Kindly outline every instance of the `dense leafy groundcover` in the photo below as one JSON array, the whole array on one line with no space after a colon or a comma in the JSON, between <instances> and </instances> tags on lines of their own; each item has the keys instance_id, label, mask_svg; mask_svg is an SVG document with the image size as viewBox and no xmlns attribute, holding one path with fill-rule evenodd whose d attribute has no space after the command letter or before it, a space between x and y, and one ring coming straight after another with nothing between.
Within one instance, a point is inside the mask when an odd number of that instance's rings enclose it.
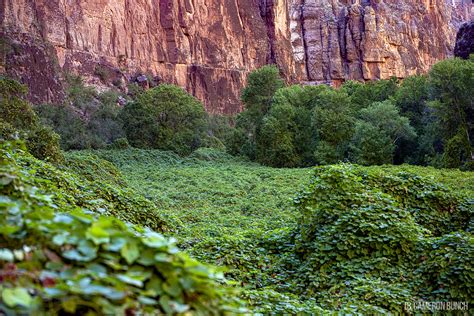
<instances>
[{"instance_id":1,"label":"dense leafy groundcover","mask_svg":"<svg viewBox=\"0 0 474 316\"><path fill-rule=\"evenodd\" d=\"M237 159L211 149L199 149L192 157L183 158L167 152L131 149L120 151L94 151L97 156L111 161L119 168L128 184L138 189L160 206L160 210L174 220L174 232L179 244L193 256L207 262L228 267L225 276L244 289L243 296L257 313L308 313L321 314L333 311L356 314L403 312L404 303L414 300L439 301L470 301L473 296L473 276L474 243L472 235L474 174L470 172L409 166L360 167L351 165L338 165L308 169L275 169Z\"/></svg>"},{"instance_id":2,"label":"dense leafy groundcover","mask_svg":"<svg viewBox=\"0 0 474 316\"><path fill-rule=\"evenodd\" d=\"M252 313L270 314L297 313L329 314L340 313L365 314L403 312L404 303L414 300L439 301L472 301L474 280L473 204L474 173L407 166L361 167L345 164L305 169L277 169L258 165L213 149L200 149L185 159L170 152L136 149L71 152L65 154L65 164L58 167L36 160L17 146L3 144L0 176L2 197L0 201L2 235L0 257L3 262L1 293L3 310L20 312L122 314L134 312L169 313L242 313L240 300L246 301ZM220 271L201 264L179 251L177 246L198 260L225 267L224 275L236 289L223 286ZM116 215L130 224L105 215ZM143 226L162 232L165 237ZM109 191L119 195L110 199Z\"/></svg>"},{"instance_id":3,"label":"dense leafy groundcover","mask_svg":"<svg viewBox=\"0 0 474 316\"><path fill-rule=\"evenodd\" d=\"M221 272L198 262L179 251L173 240L149 229L126 223L112 216L104 216L80 206L81 199L71 201L59 187L71 185L72 174L63 173L48 164L36 160L17 144L2 142L0 149L0 227L1 297L0 310L8 314L39 314L52 315L68 313L93 315L98 314L119 315L141 313L164 313L171 314L192 312L198 314L220 314L228 312L236 313L242 310L233 290L220 284L223 280ZM57 180L69 175L61 182Z\"/></svg>"},{"instance_id":4,"label":"dense leafy groundcover","mask_svg":"<svg viewBox=\"0 0 474 316\"><path fill-rule=\"evenodd\" d=\"M342 307L354 308L360 312L366 313L395 311L402 312L405 302L415 299L431 301L457 301L472 302L474 295L474 270L471 262L474 258L473 217L474 210L472 197L459 195L434 181L406 172L389 173L374 169L370 170L349 165L337 165L317 168L309 186L296 198L295 203L301 214L298 225L291 238L297 246L289 248L283 263L297 272L288 278L288 282L293 283L292 291L306 297L315 298L324 308L335 309Z\"/></svg>"}]
</instances>

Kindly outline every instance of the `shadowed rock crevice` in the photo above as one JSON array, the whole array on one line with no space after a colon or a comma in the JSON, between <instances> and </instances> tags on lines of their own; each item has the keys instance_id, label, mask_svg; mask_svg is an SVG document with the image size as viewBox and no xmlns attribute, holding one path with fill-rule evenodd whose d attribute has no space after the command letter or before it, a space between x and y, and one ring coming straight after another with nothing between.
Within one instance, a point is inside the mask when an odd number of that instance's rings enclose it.
<instances>
[{"instance_id":1,"label":"shadowed rock crevice","mask_svg":"<svg viewBox=\"0 0 474 316\"><path fill-rule=\"evenodd\" d=\"M469 58L469 54L474 54L474 21L472 21L462 25L457 35L456 39L456 43L454 53L456 57L460 57L465 59Z\"/></svg>"}]
</instances>

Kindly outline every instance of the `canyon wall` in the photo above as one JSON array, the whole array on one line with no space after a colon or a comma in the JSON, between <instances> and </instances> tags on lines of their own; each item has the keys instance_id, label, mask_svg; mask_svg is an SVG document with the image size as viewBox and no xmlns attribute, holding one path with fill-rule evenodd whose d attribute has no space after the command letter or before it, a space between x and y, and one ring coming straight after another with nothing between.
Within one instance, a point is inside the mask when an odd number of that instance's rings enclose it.
<instances>
[{"instance_id":1,"label":"canyon wall","mask_svg":"<svg viewBox=\"0 0 474 316\"><path fill-rule=\"evenodd\" d=\"M239 94L249 71L268 63L277 63L287 82L328 83L337 85L347 79L370 80L395 76L402 78L413 74L426 72L434 62L452 55L457 30L462 22L473 18L473 1L456 0L200 0L0 0L0 41L1 64L0 71L18 78L30 86L30 97L34 102L57 101L62 98L61 70L72 71L83 75L88 83L103 88L114 85L122 88L138 74L146 74L156 82L177 83L202 100L209 112L234 113L240 110Z\"/></svg>"}]
</instances>

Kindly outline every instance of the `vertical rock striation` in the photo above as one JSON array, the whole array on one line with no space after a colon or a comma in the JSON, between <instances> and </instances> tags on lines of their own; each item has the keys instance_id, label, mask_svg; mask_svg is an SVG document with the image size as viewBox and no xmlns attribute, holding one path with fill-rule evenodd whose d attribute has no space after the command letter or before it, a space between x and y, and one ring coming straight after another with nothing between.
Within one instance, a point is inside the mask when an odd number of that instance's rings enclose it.
<instances>
[{"instance_id":1,"label":"vertical rock striation","mask_svg":"<svg viewBox=\"0 0 474 316\"><path fill-rule=\"evenodd\" d=\"M86 77L87 81L100 87L113 84L122 85L135 74L151 74L158 81L179 84L203 101L209 112L234 113L240 110L239 94L248 72L267 63L277 63L288 82L329 83L337 85L347 79L370 80L394 76L401 77L427 71L432 64L452 54L456 32L462 22L472 19L472 2L463 0L198 0L0 0L0 10L2 71L19 78L31 87L30 96L34 102L55 101L61 98L62 83L57 74L60 69L77 72Z\"/></svg>"},{"instance_id":2,"label":"vertical rock striation","mask_svg":"<svg viewBox=\"0 0 474 316\"><path fill-rule=\"evenodd\" d=\"M307 70L307 80L316 83L339 83L345 80L364 80L385 79L393 76L401 78L411 75L425 72L437 61L451 56L457 29L462 21L472 19L472 1L452 0L406 0L402 1L374 0L304 0L300 7L302 32L305 43Z\"/></svg>"}]
</instances>

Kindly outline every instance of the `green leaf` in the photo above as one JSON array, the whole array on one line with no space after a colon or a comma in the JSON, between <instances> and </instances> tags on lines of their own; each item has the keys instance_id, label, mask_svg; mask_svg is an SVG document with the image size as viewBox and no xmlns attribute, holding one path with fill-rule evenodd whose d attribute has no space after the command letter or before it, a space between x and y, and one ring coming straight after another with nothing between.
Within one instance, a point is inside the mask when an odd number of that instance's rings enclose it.
<instances>
[{"instance_id":1,"label":"green leaf","mask_svg":"<svg viewBox=\"0 0 474 316\"><path fill-rule=\"evenodd\" d=\"M139 249L136 242L132 240L130 240L122 247L121 252L122 257L126 260L128 264L132 264L139 257L140 253L139 254Z\"/></svg>"},{"instance_id":2,"label":"green leaf","mask_svg":"<svg viewBox=\"0 0 474 316\"><path fill-rule=\"evenodd\" d=\"M8 288L3 290L2 295L2 299L5 303L6 305L10 307L14 307L18 305L25 307L30 307L30 306L32 302L32 298L28 292L27 289L23 288L18 288L10 289Z\"/></svg>"},{"instance_id":3,"label":"green leaf","mask_svg":"<svg viewBox=\"0 0 474 316\"><path fill-rule=\"evenodd\" d=\"M154 232L147 234L146 238L143 238L143 243L148 246L154 248L167 248L170 242L166 239L160 234Z\"/></svg>"},{"instance_id":4,"label":"green leaf","mask_svg":"<svg viewBox=\"0 0 474 316\"><path fill-rule=\"evenodd\" d=\"M133 285L139 287L143 287L143 282L137 278L132 277L128 275L122 274L120 274L116 276L118 279L128 284Z\"/></svg>"},{"instance_id":5,"label":"green leaf","mask_svg":"<svg viewBox=\"0 0 474 316\"><path fill-rule=\"evenodd\" d=\"M139 296L138 299L139 302L145 305L154 305L158 303L158 301L154 299L144 296Z\"/></svg>"},{"instance_id":6,"label":"green leaf","mask_svg":"<svg viewBox=\"0 0 474 316\"><path fill-rule=\"evenodd\" d=\"M4 261L8 261L10 262L14 261L14 255L12 251L8 249L0 249L0 260Z\"/></svg>"},{"instance_id":7,"label":"green leaf","mask_svg":"<svg viewBox=\"0 0 474 316\"><path fill-rule=\"evenodd\" d=\"M109 236L110 236L109 232L108 232L101 227L101 226L94 224L87 230L86 234L87 238L93 240L94 244L108 243L110 239Z\"/></svg>"}]
</instances>

